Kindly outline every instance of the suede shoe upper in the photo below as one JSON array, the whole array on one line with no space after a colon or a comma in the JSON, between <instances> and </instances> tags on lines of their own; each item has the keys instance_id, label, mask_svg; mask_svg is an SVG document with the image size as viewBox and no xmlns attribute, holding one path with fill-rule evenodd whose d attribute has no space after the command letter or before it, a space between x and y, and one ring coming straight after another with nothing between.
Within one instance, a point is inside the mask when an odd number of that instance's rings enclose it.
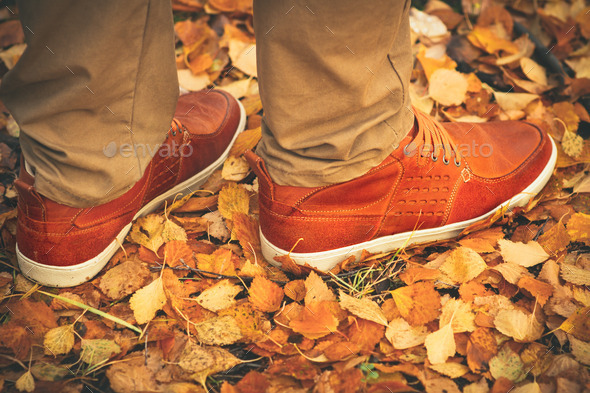
<instances>
[{"instance_id":1,"label":"suede shoe upper","mask_svg":"<svg viewBox=\"0 0 590 393\"><path fill-rule=\"evenodd\" d=\"M142 207L157 197L196 174L217 160L230 144L236 133L240 119L240 108L236 100L225 92L215 90L207 93L203 92L190 93L179 98L175 117L162 145L152 159L140 180L125 194L103 205L87 208L77 208L63 205L42 196L34 189L34 178L22 167L20 175L15 183L18 193L18 213L17 242L19 253L40 264L56 266L70 266L81 263L95 257L109 245Z\"/></svg>"},{"instance_id":2,"label":"suede shoe upper","mask_svg":"<svg viewBox=\"0 0 590 393\"><path fill-rule=\"evenodd\" d=\"M247 158L259 177L260 187L260 223L262 234L274 247L297 253L316 253L370 241L384 236L424 229L441 227L471 219L487 214L522 191L537 178L547 166L553 151L552 142L544 132L532 124L521 122L495 122L476 124L463 123L441 124L416 111L415 128L382 163L362 176L347 182L315 188L281 186L274 183L268 174L262 160L252 152L247 152Z\"/></svg>"}]
</instances>

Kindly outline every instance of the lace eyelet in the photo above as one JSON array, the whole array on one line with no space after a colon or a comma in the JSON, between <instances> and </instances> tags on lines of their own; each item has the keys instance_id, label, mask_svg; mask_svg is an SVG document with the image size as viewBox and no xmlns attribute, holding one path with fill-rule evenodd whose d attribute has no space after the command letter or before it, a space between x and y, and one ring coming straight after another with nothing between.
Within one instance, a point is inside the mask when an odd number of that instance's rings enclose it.
<instances>
[{"instance_id":1,"label":"lace eyelet","mask_svg":"<svg viewBox=\"0 0 590 393\"><path fill-rule=\"evenodd\" d=\"M409 146L409 144L408 144L404 146L403 151L406 156L407 156L411 153L407 151L407 149Z\"/></svg>"},{"instance_id":2,"label":"lace eyelet","mask_svg":"<svg viewBox=\"0 0 590 393\"><path fill-rule=\"evenodd\" d=\"M432 161L434 162L438 161L438 156L435 156L434 153L431 157Z\"/></svg>"},{"instance_id":3,"label":"lace eyelet","mask_svg":"<svg viewBox=\"0 0 590 393\"><path fill-rule=\"evenodd\" d=\"M176 134L176 131L173 131L172 134L172 136L176 136L177 132Z\"/></svg>"},{"instance_id":4,"label":"lace eyelet","mask_svg":"<svg viewBox=\"0 0 590 393\"><path fill-rule=\"evenodd\" d=\"M446 165L447 165L451 162L445 157L447 156L443 156L443 158L442 162Z\"/></svg>"},{"instance_id":5,"label":"lace eyelet","mask_svg":"<svg viewBox=\"0 0 590 393\"><path fill-rule=\"evenodd\" d=\"M459 167L461 166L461 162L458 162L455 158L454 161L455 166Z\"/></svg>"}]
</instances>

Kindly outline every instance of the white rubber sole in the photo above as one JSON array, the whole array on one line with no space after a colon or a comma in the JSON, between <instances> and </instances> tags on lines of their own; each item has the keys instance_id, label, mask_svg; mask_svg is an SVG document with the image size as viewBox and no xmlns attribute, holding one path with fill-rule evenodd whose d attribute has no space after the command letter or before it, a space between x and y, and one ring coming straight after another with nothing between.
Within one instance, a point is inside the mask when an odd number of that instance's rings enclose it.
<instances>
[{"instance_id":1,"label":"white rubber sole","mask_svg":"<svg viewBox=\"0 0 590 393\"><path fill-rule=\"evenodd\" d=\"M28 258L19 251L18 244L16 246L17 259L20 270L26 277L44 286L57 287L69 287L81 284L89 280L99 273L119 248L132 226L132 221L121 230L117 236L99 255L85 262L71 266L52 266L39 263ZM228 147L218 159L202 171L149 202L136 213L133 220L152 212L160 206L163 201L178 194L185 195L190 193L190 189L196 189L202 185L216 169L222 166L230 151L239 133L244 130L246 123L246 113L242 105L238 100L241 116L237 131Z\"/></svg>"},{"instance_id":2,"label":"white rubber sole","mask_svg":"<svg viewBox=\"0 0 590 393\"><path fill-rule=\"evenodd\" d=\"M526 205L548 182L553 172L557 157L557 150L554 141L550 138L553 149L552 154L547 165L538 177L526 188L519 194L487 213L472 219L435 228L406 232L379 238L365 242L327 251L312 253L298 253L285 250L275 246L267 240L262 232L260 232L262 252L265 259L275 266L280 267L280 263L275 261L274 257L288 255L296 263L302 265L306 264L325 272L330 270L340 262L351 256L360 257L363 250L373 253L386 253L410 245L450 239L459 235L464 229L506 207L510 208Z\"/></svg>"}]
</instances>

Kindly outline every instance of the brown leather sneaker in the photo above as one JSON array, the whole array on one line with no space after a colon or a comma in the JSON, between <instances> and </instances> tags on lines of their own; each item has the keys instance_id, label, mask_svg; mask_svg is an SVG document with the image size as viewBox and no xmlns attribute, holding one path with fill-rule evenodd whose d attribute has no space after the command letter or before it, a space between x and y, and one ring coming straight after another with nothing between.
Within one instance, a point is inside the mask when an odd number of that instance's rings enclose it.
<instances>
[{"instance_id":1,"label":"brown leather sneaker","mask_svg":"<svg viewBox=\"0 0 590 393\"><path fill-rule=\"evenodd\" d=\"M244 110L240 103L227 93L215 90L207 93L201 91L179 97L175 118L164 142L152 159L141 179L125 194L105 204L88 208L74 208L57 203L42 196L33 187L34 179L23 166L19 178L15 182L18 193L17 259L22 273L40 284L59 287L74 286L89 280L105 266L129 231L133 220L158 208L163 201L178 194L185 194L197 189L224 161L238 133L244 129L246 118Z\"/></svg>"},{"instance_id":2,"label":"brown leather sneaker","mask_svg":"<svg viewBox=\"0 0 590 393\"><path fill-rule=\"evenodd\" d=\"M467 226L492 214L502 207L522 206L541 190L552 175L557 156L555 144L547 134L532 124L521 122L494 122L477 124L459 123L447 123L443 125L415 110L416 118L413 130L383 162L362 176L347 182L316 188L281 186L273 183L261 158L251 152L247 152L247 158L259 177L260 222L263 257L274 264L274 257L290 253L290 257L299 264L306 263L320 270L328 271L341 261L352 255L359 257L363 249L373 253L388 252L410 244L434 241L455 237Z\"/></svg>"}]
</instances>

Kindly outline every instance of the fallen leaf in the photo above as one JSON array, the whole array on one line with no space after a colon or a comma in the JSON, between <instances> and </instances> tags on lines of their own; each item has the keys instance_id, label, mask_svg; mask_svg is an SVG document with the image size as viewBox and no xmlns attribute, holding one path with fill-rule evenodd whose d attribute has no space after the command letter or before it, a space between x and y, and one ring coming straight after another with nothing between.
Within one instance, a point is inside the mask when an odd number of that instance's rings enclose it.
<instances>
[{"instance_id":1,"label":"fallen leaf","mask_svg":"<svg viewBox=\"0 0 590 393\"><path fill-rule=\"evenodd\" d=\"M392 291L392 297L403 318L413 326L417 326L425 324L436 319L440 314L440 295L435 291L433 283L429 282L419 282L406 287L402 287Z\"/></svg>"},{"instance_id":2,"label":"fallen leaf","mask_svg":"<svg viewBox=\"0 0 590 393\"><path fill-rule=\"evenodd\" d=\"M534 241L531 241L525 244L520 242L516 243L505 239L499 239L498 242L501 254L505 262L511 262L526 267L534 266L548 259L549 255L545 251L540 244Z\"/></svg>"},{"instance_id":3,"label":"fallen leaf","mask_svg":"<svg viewBox=\"0 0 590 393\"><path fill-rule=\"evenodd\" d=\"M339 292L340 298L340 305L343 309L347 310L356 316L388 327L388 322L380 307L373 301L366 298L360 299L347 295L344 291L340 290Z\"/></svg>"},{"instance_id":4,"label":"fallen leaf","mask_svg":"<svg viewBox=\"0 0 590 393\"><path fill-rule=\"evenodd\" d=\"M518 282L518 287L530 293L537 301L543 307L547 301L553 293L553 287L552 285L539 280L533 278L529 276L523 276Z\"/></svg>"},{"instance_id":5,"label":"fallen leaf","mask_svg":"<svg viewBox=\"0 0 590 393\"><path fill-rule=\"evenodd\" d=\"M249 194L245 189L237 184L232 182L225 185L221 190L219 194L218 205L219 211L223 217L229 220L233 220L233 214L237 212L239 213L248 214L249 208Z\"/></svg>"},{"instance_id":6,"label":"fallen leaf","mask_svg":"<svg viewBox=\"0 0 590 393\"><path fill-rule=\"evenodd\" d=\"M235 142L232 146L230 150L230 156L239 156L243 155L245 151L254 149L253 148L257 145L261 138L262 133L261 131L261 127L257 127L257 128L246 130L239 134Z\"/></svg>"},{"instance_id":7,"label":"fallen leaf","mask_svg":"<svg viewBox=\"0 0 590 393\"><path fill-rule=\"evenodd\" d=\"M225 161L222 170L222 178L229 181L239 182L240 181L247 177L250 172L250 167L247 161L243 157L229 156Z\"/></svg>"},{"instance_id":8,"label":"fallen leaf","mask_svg":"<svg viewBox=\"0 0 590 393\"><path fill-rule=\"evenodd\" d=\"M430 97L441 104L446 106L455 105L459 105L463 103L466 96L468 85L466 77L457 71L445 69L437 69L430 77L429 91Z\"/></svg>"},{"instance_id":9,"label":"fallen leaf","mask_svg":"<svg viewBox=\"0 0 590 393\"><path fill-rule=\"evenodd\" d=\"M286 296L297 302L302 301L305 297L306 291L305 286L305 282L302 280L293 280L284 285L284 292Z\"/></svg>"},{"instance_id":10,"label":"fallen leaf","mask_svg":"<svg viewBox=\"0 0 590 393\"><path fill-rule=\"evenodd\" d=\"M239 327L236 321L232 316L224 315L225 316L215 317L194 325L197 337L200 342L207 345L230 345L240 340L243 336Z\"/></svg>"},{"instance_id":11,"label":"fallen leaf","mask_svg":"<svg viewBox=\"0 0 590 393\"><path fill-rule=\"evenodd\" d=\"M445 363L437 364L432 364L427 367L439 373L454 379L459 378L469 372L469 368L462 364L454 362L449 362Z\"/></svg>"},{"instance_id":12,"label":"fallen leaf","mask_svg":"<svg viewBox=\"0 0 590 393\"><path fill-rule=\"evenodd\" d=\"M588 243L590 239L590 214L578 213L574 213L570 219L567 223L567 231L572 241L580 241Z\"/></svg>"},{"instance_id":13,"label":"fallen leaf","mask_svg":"<svg viewBox=\"0 0 590 393\"><path fill-rule=\"evenodd\" d=\"M529 274L527 269L523 266L510 262L505 262L507 263L502 263L492 268L492 270L498 271L504 278L508 282L514 285L516 285L521 278L525 275Z\"/></svg>"},{"instance_id":14,"label":"fallen leaf","mask_svg":"<svg viewBox=\"0 0 590 393\"><path fill-rule=\"evenodd\" d=\"M118 300L142 288L151 277L149 269L142 263L136 260L128 260L117 265L111 269L107 270L105 274L101 277L99 287L103 293L111 299Z\"/></svg>"},{"instance_id":15,"label":"fallen leaf","mask_svg":"<svg viewBox=\"0 0 590 393\"><path fill-rule=\"evenodd\" d=\"M590 285L590 270L583 269L576 266L565 263L561 263L560 271L561 277L566 281L578 285Z\"/></svg>"},{"instance_id":16,"label":"fallen leaf","mask_svg":"<svg viewBox=\"0 0 590 393\"><path fill-rule=\"evenodd\" d=\"M64 325L50 330L46 333L44 339L45 353L54 355L63 354L69 353L73 346L75 341L73 325Z\"/></svg>"},{"instance_id":17,"label":"fallen leaf","mask_svg":"<svg viewBox=\"0 0 590 393\"><path fill-rule=\"evenodd\" d=\"M500 310L494 319L494 324L497 330L519 342L531 342L537 340L542 336L544 329L544 325L538 321L534 315L526 313L517 309L505 310Z\"/></svg>"},{"instance_id":18,"label":"fallen leaf","mask_svg":"<svg viewBox=\"0 0 590 393\"><path fill-rule=\"evenodd\" d=\"M35 389L35 382L30 370L28 370L18 378L15 384L16 389L20 391L33 392Z\"/></svg>"},{"instance_id":19,"label":"fallen leaf","mask_svg":"<svg viewBox=\"0 0 590 393\"><path fill-rule=\"evenodd\" d=\"M513 382L521 382L526 376L525 370L523 370L524 365L518 354L513 351L508 345L504 345L500 350L497 355L492 358L489 363L490 368L490 372L494 379L498 379L503 377Z\"/></svg>"},{"instance_id":20,"label":"fallen leaf","mask_svg":"<svg viewBox=\"0 0 590 393\"><path fill-rule=\"evenodd\" d=\"M514 93L498 92L494 92L494 96L498 104L502 110L507 111L524 110L530 103L539 98L539 95L527 93Z\"/></svg>"},{"instance_id":21,"label":"fallen leaf","mask_svg":"<svg viewBox=\"0 0 590 393\"><path fill-rule=\"evenodd\" d=\"M333 292L329 289L327 285L321 277L312 271L306 279L305 282L306 293L305 298L305 304L311 304L312 302L329 301L336 301L336 298Z\"/></svg>"},{"instance_id":22,"label":"fallen leaf","mask_svg":"<svg viewBox=\"0 0 590 393\"><path fill-rule=\"evenodd\" d=\"M472 305L463 301L460 299L449 298L442 308L442 312L440 316L439 325L440 329L451 322L452 329L454 333L471 332L475 330L476 328L474 321L475 319L475 315L472 310Z\"/></svg>"},{"instance_id":23,"label":"fallen leaf","mask_svg":"<svg viewBox=\"0 0 590 393\"><path fill-rule=\"evenodd\" d=\"M456 350L456 345L451 324L447 324L440 329L428 335L425 340L425 346L427 350L428 359L431 364L438 364L445 363L447 359L455 354Z\"/></svg>"},{"instance_id":24,"label":"fallen leaf","mask_svg":"<svg viewBox=\"0 0 590 393\"><path fill-rule=\"evenodd\" d=\"M385 336L395 349L405 349L417 346L423 344L428 334L428 331L425 326L421 326L411 327L403 318L394 318L389 324L385 332Z\"/></svg>"},{"instance_id":25,"label":"fallen leaf","mask_svg":"<svg viewBox=\"0 0 590 393\"><path fill-rule=\"evenodd\" d=\"M569 340L571 348L571 352L578 361L590 367L590 343L579 340L571 335L567 335Z\"/></svg>"},{"instance_id":26,"label":"fallen leaf","mask_svg":"<svg viewBox=\"0 0 590 393\"><path fill-rule=\"evenodd\" d=\"M229 282L230 281L226 279L220 281L213 286L206 289L196 298L196 301L203 307L211 311L216 312L220 311L234 305L236 303L235 296L242 291L242 288Z\"/></svg>"},{"instance_id":27,"label":"fallen leaf","mask_svg":"<svg viewBox=\"0 0 590 393\"><path fill-rule=\"evenodd\" d=\"M260 242L259 227L258 221L254 218L248 215L236 211L233 215L233 226L232 231L242 248L247 259L256 262L260 259L261 261L263 260Z\"/></svg>"},{"instance_id":28,"label":"fallen leaf","mask_svg":"<svg viewBox=\"0 0 590 393\"><path fill-rule=\"evenodd\" d=\"M579 309L564 321L559 327L559 329L573 336L578 339L586 342L590 342L590 307L585 307Z\"/></svg>"},{"instance_id":29,"label":"fallen leaf","mask_svg":"<svg viewBox=\"0 0 590 393\"><path fill-rule=\"evenodd\" d=\"M274 312L280 309L280 308L284 295L283 289L273 282L262 276L256 276L252 282L249 291L249 299L253 306L263 312Z\"/></svg>"},{"instance_id":30,"label":"fallen leaf","mask_svg":"<svg viewBox=\"0 0 590 393\"><path fill-rule=\"evenodd\" d=\"M520 65L521 69L527 78L532 81L542 85L548 85L547 80L546 69L542 66L537 63L533 60L527 57L520 58Z\"/></svg>"},{"instance_id":31,"label":"fallen leaf","mask_svg":"<svg viewBox=\"0 0 590 393\"><path fill-rule=\"evenodd\" d=\"M80 356L82 361L91 366L101 364L106 361L112 356L121 352L121 347L112 340L104 339L92 339L88 340L82 339L81 346L82 351Z\"/></svg>"},{"instance_id":32,"label":"fallen leaf","mask_svg":"<svg viewBox=\"0 0 590 393\"><path fill-rule=\"evenodd\" d=\"M223 248L219 248L211 254L196 254L195 257L197 260L197 267L201 270L217 274L222 274L228 276L235 276L236 274L235 267L232 258L233 254L231 250Z\"/></svg>"},{"instance_id":33,"label":"fallen leaf","mask_svg":"<svg viewBox=\"0 0 590 393\"><path fill-rule=\"evenodd\" d=\"M480 327L470 334L467 343L467 362L470 369L476 373L482 373L488 371L489 367L489 361L497 354L498 350L496 339L490 329Z\"/></svg>"},{"instance_id":34,"label":"fallen leaf","mask_svg":"<svg viewBox=\"0 0 590 393\"><path fill-rule=\"evenodd\" d=\"M184 370L192 374L191 376L205 388L205 381L208 376L227 370L241 363L241 360L237 358L225 349L213 346L200 346L189 341L186 345L179 358L178 365Z\"/></svg>"},{"instance_id":35,"label":"fallen leaf","mask_svg":"<svg viewBox=\"0 0 590 393\"><path fill-rule=\"evenodd\" d=\"M474 251L465 247L459 247L452 251L445 261L440 267L440 270L456 283L464 283L469 281L476 277L488 267L482 257Z\"/></svg>"},{"instance_id":36,"label":"fallen leaf","mask_svg":"<svg viewBox=\"0 0 590 393\"><path fill-rule=\"evenodd\" d=\"M161 277L158 278L145 287L136 291L129 301L130 306L134 313L135 318L138 324L143 324L148 322L154 318L157 311L161 309L166 303L166 298Z\"/></svg>"},{"instance_id":37,"label":"fallen leaf","mask_svg":"<svg viewBox=\"0 0 590 393\"><path fill-rule=\"evenodd\" d=\"M293 331L299 333L308 338L312 339L316 339L327 335L336 332L339 322L334 313L339 307L337 302L329 301L318 301L307 304L306 305L296 319L291 320L289 324Z\"/></svg>"}]
</instances>

